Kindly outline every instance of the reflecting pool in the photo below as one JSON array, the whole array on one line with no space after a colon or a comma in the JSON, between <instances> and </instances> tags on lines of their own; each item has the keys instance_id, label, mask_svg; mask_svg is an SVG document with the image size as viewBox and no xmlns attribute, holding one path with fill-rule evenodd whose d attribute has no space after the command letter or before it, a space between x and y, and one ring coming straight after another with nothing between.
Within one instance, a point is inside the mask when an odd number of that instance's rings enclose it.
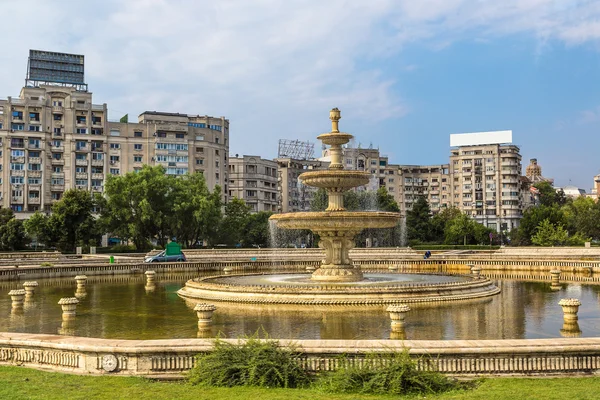
<instances>
[{"instance_id":1,"label":"reflecting pool","mask_svg":"<svg viewBox=\"0 0 600 400\"><path fill-rule=\"evenodd\" d=\"M67 330L62 329L59 298L75 296L76 284L73 278L55 279L41 279L33 300L26 302L22 312L11 312L10 289L22 288L22 282L0 282L0 327L1 331L56 334L60 332L79 336L128 339L190 338L198 337L196 313L192 310L195 303L187 302L176 294L189 278L199 277L198 273L165 274L157 274L156 285L148 287L144 275L89 276L85 293L77 293L80 300L75 321ZM527 280L495 279L495 284L502 290L501 294L475 301L428 304L411 304L403 336L409 339L495 339L554 338L571 335L585 337L600 336L600 283L591 280L587 282L561 283L559 290L552 290L547 276ZM214 303L217 307L212 330L202 335L215 335L220 332L223 337L239 337L263 329L273 338L312 339L390 339L390 320L384 306L353 307L341 306L303 306L253 305ZM564 331L562 311L557 302L566 296L581 299L578 328L569 332Z\"/></svg>"}]
</instances>

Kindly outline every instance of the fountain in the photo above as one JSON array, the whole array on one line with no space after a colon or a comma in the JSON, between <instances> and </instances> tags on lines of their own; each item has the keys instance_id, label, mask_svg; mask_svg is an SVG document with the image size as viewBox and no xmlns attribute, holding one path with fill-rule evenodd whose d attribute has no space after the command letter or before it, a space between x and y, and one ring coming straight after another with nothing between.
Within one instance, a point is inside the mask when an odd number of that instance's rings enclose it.
<instances>
[{"instance_id":1,"label":"fountain","mask_svg":"<svg viewBox=\"0 0 600 400\"><path fill-rule=\"evenodd\" d=\"M320 134L317 138L330 147L331 162L327 170L307 171L298 178L306 185L325 189L328 194L328 208L321 212L301 212L277 214L269 217L280 229L312 230L320 238L318 244L326 253L317 269L302 267L301 272L271 273L235 273L225 270L223 275L189 280L183 288L178 291L179 296L192 300L204 300L256 304L366 305L464 300L490 296L501 292L489 279L479 276L465 276L437 274L411 274L397 273L397 268L391 269L391 273L364 274L360 266L350 259L349 250L354 248L354 237L366 228L394 228L401 218L399 213L375 211L347 211L344 207L344 192L368 183L370 174L364 171L344 170L342 146L350 141L352 135L340 132L338 126L341 115L339 108L330 110L331 132Z\"/></svg>"},{"instance_id":2,"label":"fountain","mask_svg":"<svg viewBox=\"0 0 600 400\"><path fill-rule=\"evenodd\" d=\"M370 176L368 172L344 170L343 163L343 151L342 146L350 141L354 136L339 131L338 126L341 114L339 109L335 108L330 111L330 118L332 122L331 132L322 134L317 138L326 145L330 145L331 162L328 169L305 172L298 177L306 185L326 189L328 196L328 208L322 212L307 212L278 214L271 216L271 220L275 221L279 228L292 229L308 229L319 235L320 239L318 245L325 250L325 258L321 261L321 266L312 273L312 280L322 282L354 282L363 280L363 276L360 266L353 265L349 255L349 250L354 247L354 237L364 228L390 228L395 226L400 218L400 213L382 212L348 212L344 207L343 194L350 189L367 184Z\"/></svg>"}]
</instances>

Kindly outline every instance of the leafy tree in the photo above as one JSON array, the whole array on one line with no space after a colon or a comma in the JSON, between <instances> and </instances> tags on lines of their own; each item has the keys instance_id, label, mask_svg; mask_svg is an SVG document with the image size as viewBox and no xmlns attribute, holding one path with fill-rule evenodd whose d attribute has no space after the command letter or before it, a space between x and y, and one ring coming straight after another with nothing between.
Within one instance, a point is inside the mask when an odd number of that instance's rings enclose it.
<instances>
[{"instance_id":1,"label":"leafy tree","mask_svg":"<svg viewBox=\"0 0 600 400\"><path fill-rule=\"evenodd\" d=\"M54 244L62 251L74 251L76 246L81 245L88 245L92 242L98 242L100 235L97 229L96 221L92 214L95 203L91 194L87 191L76 189L72 189L66 191L61 199L52 206L52 214L48 220L47 225L49 244Z\"/></svg>"},{"instance_id":2,"label":"leafy tree","mask_svg":"<svg viewBox=\"0 0 600 400\"><path fill-rule=\"evenodd\" d=\"M598 240L600 237L600 202L596 202L592 199L587 197L579 197L562 207L566 221L566 228L570 234L581 233L583 236Z\"/></svg>"},{"instance_id":3,"label":"leafy tree","mask_svg":"<svg viewBox=\"0 0 600 400\"><path fill-rule=\"evenodd\" d=\"M561 206L567 203L568 200L561 188L557 191L549 182L543 181L544 182L539 182L533 185L539 192L540 204L543 206L552 206L556 205Z\"/></svg>"},{"instance_id":4,"label":"leafy tree","mask_svg":"<svg viewBox=\"0 0 600 400\"><path fill-rule=\"evenodd\" d=\"M314 194L311 201L310 205L311 207L311 211L325 211L328 206L328 196L326 190L323 188L319 188Z\"/></svg>"},{"instance_id":5,"label":"leafy tree","mask_svg":"<svg viewBox=\"0 0 600 400\"><path fill-rule=\"evenodd\" d=\"M474 232L473 220L467 215L461 213L460 215L453 219L448 222L446 226L446 244L457 243L461 238L463 242L463 246L467 244L467 239L469 236L473 236Z\"/></svg>"},{"instance_id":6,"label":"leafy tree","mask_svg":"<svg viewBox=\"0 0 600 400\"><path fill-rule=\"evenodd\" d=\"M539 225L546 219L552 224L556 226L558 225L563 226L567 225L567 220L564 211L556 204L552 206L541 205L537 207L526 209L521 220L519 228L517 232L511 234L512 243L519 245L531 245L532 243L531 238L536 232Z\"/></svg>"},{"instance_id":7,"label":"leafy tree","mask_svg":"<svg viewBox=\"0 0 600 400\"><path fill-rule=\"evenodd\" d=\"M446 226L448 222L456 218L462 214L462 213L458 208L454 207L444 209L435 215L431 218L430 231L430 236L432 241L440 243L444 243L445 239Z\"/></svg>"},{"instance_id":8,"label":"leafy tree","mask_svg":"<svg viewBox=\"0 0 600 400\"><path fill-rule=\"evenodd\" d=\"M428 242L431 238L431 213L429 205L426 198L423 196L419 196L413 205L411 210L408 211L406 217L406 222L407 236L410 241Z\"/></svg>"},{"instance_id":9,"label":"leafy tree","mask_svg":"<svg viewBox=\"0 0 600 400\"><path fill-rule=\"evenodd\" d=\"M393 196L389 194L385 187L381 186L376 192L377 206L378 210L382 211L393 212L399 212L400 210L398 205Z\"/></svg>"},{"instance_id":10,"label":"leafy tree","mask_svg":"<svg viewBox=\"0 0 600 400\"><path fill-rule=\"evenodd\" d=\"M244 230L242 240L242 247L249 247L258 246L263 248L269 246L270 231L269 218L273 213L262 211L248 216Z\"/></svg>"},{"instance_id":11,"label":"leafy tree","mask_svg":"<svg viewBox=\"0 0 600 400\"><path fill-rule=\"evenodd\" d=\"M224 217L221 223L219 235L220 237L220 242L229 246L233 246L241 243L243 235L243 230L247 223L249 215L249 208L242 199L234 198L225 205Z\"/></svg>"},{"instance_id":12,"label":"leafy tree","mask_svg":"<svg viewBox=\"0 0 600 400\"><path fill-rule=\"evenodd\" d=\"M31 238L35 238L36 242L36 247L41 242L46 243L48 235L47 236L48 226L48 217L37 210L29 219L25 220L23 224L26 232Z\"/></svg>"},{"instance_id":13,"label":"leafy tree","mask_svg":"<svg viewBox=\"0 0 600 400\"><path fill-rule=\"evenodd\" d=\"M13 217L4 224L0 226L0 244L3 250L9 250L13 251L20 250L24 249L26 244L28 243L28 238L23 227L23 221L17 219Z\"/></svg>"},{"instance_id":14,"label":"leafy tree","mask_svg":"<svg viewBox=\"0 0 600 400\"><path fill-rule=\"evenodd\" d=\"M570 236L567 230L562 227L564 226L552 224L549 219L545 219L539 225L536 232L531 239L532 243L539 246L552 246L575 245L580 245L589 239L586 238L580 233Z\"/></svg>"}]
</instances>

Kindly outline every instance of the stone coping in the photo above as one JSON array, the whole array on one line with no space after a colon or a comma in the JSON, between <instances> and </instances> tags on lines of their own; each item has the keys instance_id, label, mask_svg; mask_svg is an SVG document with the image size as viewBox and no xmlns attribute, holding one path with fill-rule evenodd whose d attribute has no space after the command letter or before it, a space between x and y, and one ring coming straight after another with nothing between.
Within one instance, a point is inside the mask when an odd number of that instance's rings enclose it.
<instances>
[{"instance_id":1,"label":"stone coping","mask_svg":"<svg viewBox=\"0 0 600 400\"><path fill-rule=\"evenodd\" d=\"M352 354L374 352L388 352L408 350L410 354L427 354L431 355L446 354L525 354L533 352L542 352L555 354L567 351L589 352L596 353L600 352L600 337L584 338L515 339L487 340L325 340L321 339L301 340L279 339L280 343L285 346L290 345L300 349L305 354ZM109 339L43 334L0 332L0 347L11 346L43 347L53 349L80 351L129 353L164 352L196 352L211 351L215 339L190 338L186 339L169 339L137 340ZM219 339L225 342L236 344L244 339Z\"/></svg>"}]
</instances>

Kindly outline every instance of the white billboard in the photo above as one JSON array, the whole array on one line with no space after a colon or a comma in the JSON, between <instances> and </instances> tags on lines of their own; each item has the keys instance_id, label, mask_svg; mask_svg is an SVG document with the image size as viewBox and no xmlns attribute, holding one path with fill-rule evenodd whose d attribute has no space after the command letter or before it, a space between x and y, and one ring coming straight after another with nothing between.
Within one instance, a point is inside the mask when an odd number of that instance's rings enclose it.
<instances>
[{"instance_id":1,"label":"white billboard","mask_svg":"<svg viewBox=\"0 0 600 400\"><path fill-rule=\"evenodd\" d=\"M479 145L512 143L512 130L506 130L504 131L496 131L484 132L470 133L450 134L450 147L467 146Z\"/></svg>"}]
</instances>

